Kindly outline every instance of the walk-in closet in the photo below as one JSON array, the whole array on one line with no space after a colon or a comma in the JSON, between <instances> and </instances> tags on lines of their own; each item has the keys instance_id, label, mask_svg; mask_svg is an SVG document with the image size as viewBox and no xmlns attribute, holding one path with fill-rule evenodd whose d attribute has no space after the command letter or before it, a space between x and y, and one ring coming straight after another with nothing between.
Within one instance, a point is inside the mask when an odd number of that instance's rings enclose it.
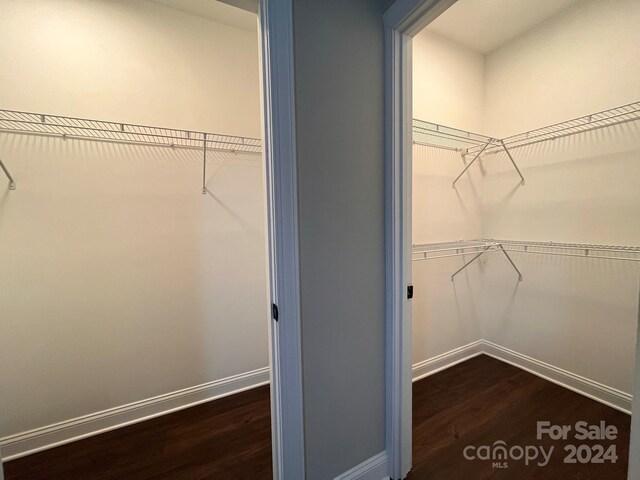
<instances>
[{"instance_id":1,"label":"walk-in closet","mask_svg":"<svg viewBox=\"0 0 640 480\"><path fill-rule=\"evenodd\" d=\"M451 479L579 478L626 479L631 405L635 370L640 270L640 41L640 3L634 0L491 1L459 0L412 39L413 95L412 216L413 462L410 479ZM581 441L574 436L579 421L616 428L615 439ZM513 454L512 447L556 448L547 464L540 449L535 460ZM540 430L539 422L572 427L566 439L554 439ZM496 445L507 453L494 456ZM571 444L580 450L571 458Z\"/></svg>"},{"instance_id":2,"label":"walk-in closet","mask_svg":"<svg viewBox=\"0 0 640 480\"><path fill-rule=\"evenodd\" d=\"M5 0L0 8L0 326L0 439L6 480L181 478L271 478L267 280L264 175L262 158L259 53L257 15L217 1L137 0Z\"/></svg>"}]
</instances>

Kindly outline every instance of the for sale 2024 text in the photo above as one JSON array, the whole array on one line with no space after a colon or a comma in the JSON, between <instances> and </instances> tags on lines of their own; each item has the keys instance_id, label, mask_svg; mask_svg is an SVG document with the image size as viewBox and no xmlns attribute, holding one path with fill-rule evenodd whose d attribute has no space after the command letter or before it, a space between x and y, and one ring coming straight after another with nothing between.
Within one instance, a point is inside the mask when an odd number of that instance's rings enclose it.
<instances>
[{"instance_id":1,"label":"for sale 2024 text","mask_svg":"<svg viewBox=\"0 0 640 480\"><path fill-rule=\"evenodd\" d=\"M590 424L585 421L580 421L572 425L555 425L548 421L537 421L536 439L540 441L548 440L559 441L576 441L576 443L564 445L564 463L617 463L616 444L602 445L618 439L618 430L616 426L607 424L603 420L598 424ZM510 446L502 440L498 440L491 445L474 446L469 444L463 451L464 457L468 460L478 460L491 461L494 468L507 469L510 461L523 462L527 465L533 465L544 468L550 462L556 446L545 447L541 445L516 445Z\"/></svg>"}]
</instances>

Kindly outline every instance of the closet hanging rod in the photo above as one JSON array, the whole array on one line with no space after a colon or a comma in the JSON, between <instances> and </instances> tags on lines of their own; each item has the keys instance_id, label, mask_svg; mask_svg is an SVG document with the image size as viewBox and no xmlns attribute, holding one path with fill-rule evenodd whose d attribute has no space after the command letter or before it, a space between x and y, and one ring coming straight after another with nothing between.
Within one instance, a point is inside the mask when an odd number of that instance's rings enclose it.
<instances>
[{"instance_id":1,"label":"closet hanging rod","mask_svg":"<svg viewBox=\"0 0 640 480\"><path fill-rule=\"evenodd\" d=\"M2 160L1 158L0 161L0 167L3 171L4 173L7 177L9 181L9 189L11 190L15 190L16 188L15 181Z\"/></svg>"},{"instance_id":2,"label":"closet hanging rod","mask_svg":"<svg viewBox=\"0 0 640 480\"><path fill-rule=\"evenodd\" d=\"M204 144L210 150L220 150L237 152L260 153L262 148L262 141L257 138L211 133L125 123L80 118L0 109L0 131L10 133L18 133L105 141L132 144L140 144L178 148L203 149Z\"/></svg>"}]
</instances>

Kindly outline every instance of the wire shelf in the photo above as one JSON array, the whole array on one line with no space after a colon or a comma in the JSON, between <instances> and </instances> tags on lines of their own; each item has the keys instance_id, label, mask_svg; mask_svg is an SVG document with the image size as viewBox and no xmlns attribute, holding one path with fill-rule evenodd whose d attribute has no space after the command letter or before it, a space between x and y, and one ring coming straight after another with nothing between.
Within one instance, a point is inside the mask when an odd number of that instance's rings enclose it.
<instances>
[{"instance_id":1,"label":"wire shelf","mask_svg":"<svg viewBox=\"0 0 640 480\"><path fill-rule=\"evenodd\" d=\"M414 245L412 251L412 261L429 260L459 256L474 255L470 260L464 259L465 263L455 272L450 276L453 282L456 276L483 255L488 252L493 251L501 252L509 262L518 275L518 280L522 281L522 274L500 243L492 240L463 240L452 242Z\"/></svg>"},{"instance_id":2,"label":"wire shelf","mask_svg":"<svg viewBox=\"0 0 640 480\"><path fill-rule=\"evenodd\" d=\"M550 141L569 136L640 120L640 102L634 102L628 104L599 112L579 117L573 119L503 138L502 141L507 148L514 149L542 142ZM488 153L500 148L491 146L484 151ZM475 148L470 148L469 153L479 150L476 146Z\"/></svg>"},{"instance_id":3,"label":"wire shelf","mask_svg":"<svg viewBox=\"0 0 640 480\"><path fill-rule=\"evenodd\" d=\"M468 255L480 252L488 249L492 249L498 245L496 242L489 240L458 240L460 241L412 245L412 260L417 261Z\"/></svg>"},{"instance_id":4,"label":"wire shelf","mask_svg":"<svg viewBox=\"0 0 640 480\"><path fill-rule=\"evenodd\" d=\"M640 102L634 102L629 104L554 124L501 139L494 138L417 119L413 119L413 144L422 145L459 152L464 159L467 155L474 156L452 183L454 189L457 182L478 159L483 155L504 151L520 178L521 184L524 185L525 179L516 162L511 150L540 142L551 141L568 136L640 120Z\"/></svg>"},{"instance_id":5,"label":"wire shelf","mask_svg":"<svg viewBox=\"0 0 640 480\"><path fill-rule=\"evenodd\" d=\"M514 241L509 240L486 240L495 242L503 246L506 251L518 253L578 257L600 259L640 262L640 247L632 246L609 245L548 242Z\"/></svg>"},{"instance_id":6,"label":"wire shelf","mask_svg":"<svg viewBox=\"0 0 640 480\"><path fill-rule=\"evenodd\" d=\"M631 246L592 244L570 243L491 239L478 239L476 240L462 240L450 242L423 244L415 244L412 249L412 260L416 261L467 255L487 251L504 249L503 251L527 254L553 255L639 262L640 258L640 246Z\"/></svg>"},{"instance_id":7,"label":"wire shelf","mask_svg":"<svg viewBox=\"0 0 640 480\"><path fill-rule=\"evenodd\" d=\"M479 239L475 240L463 240L448 242L412 245L412 261L430 260L460 256L474 255L470 260L464 259L465 263L451 276L452 282L458 274L486 253L493 251L502 253L517 273L520 282L523 278L521 273L509 253L578 257L597 259L640 262L640 247L632 246L546 242L522 241L491 239Z\"/></svg>"},{"instance_id":8,"label":"wire shelf","mask_svg":"<svg viewBox=\"0 0 640 480\"><path fill-rule=\"evenodd\" d=\"M53 115L6 110L0 110L0 132L19 133L105 141L124 143L142 144L178 148L203 149L206 145L206 149L256 153L261 152L262 144L260 139L255 138L140 125Z\"/></svg>"},{"instance_id":9,"label":"wire shelf","mask_svg":"<svg viewBox=\"0 0 640 480\"><path fill-rule=\"evenodd\" d=\"M481 147L487 144L495 144L496 140L487 136L417 119L413 119L413 143L415 144L436 147L465 153L473 147Z\"/></svg>"}]
</instances>

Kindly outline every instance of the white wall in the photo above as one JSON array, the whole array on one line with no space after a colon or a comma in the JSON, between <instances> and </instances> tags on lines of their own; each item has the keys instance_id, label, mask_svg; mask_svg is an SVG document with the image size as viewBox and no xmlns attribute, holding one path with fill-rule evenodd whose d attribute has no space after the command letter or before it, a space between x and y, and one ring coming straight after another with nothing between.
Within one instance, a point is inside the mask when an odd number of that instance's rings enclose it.
<instances>
[{"instance_id":1,"label":"white wall","mask_svg":"<svg viewBox=\"0 0 640 480\"><path fill-rule=\"evenodd\" d=\"M526 178L526 186L518 187L519 179L504 154L487 157L482 164L487 175L467 178L461 189L477 181L476 196L461 190L459 202L482 204L466 217L455 213L457 206L443 186L460 171L442 179L442 166L452 154L445 151L429 154L435 157L422 171L424 155L414 147L414 222L421 237L442 241L436 232L445 232L451 241L479 231L482 237L529 240L628 245L640 245L640 192L637 187L639 175L640 125L636 122L514 150L514 155ZM476 316L481 319L479 337L621 390L631 392L636 331L638 265L613 261L513 254L525 278L519 284L510 266L497 256L488 258L468 274L480 274L476 288ZM640 100L640 63L635 53L640 42L640 4L632 0L584 0L485 57L481 133L501 136ZM457 342L452 348L468 343L471 324L455 329L445 325L448 320L459 322L459 297L443 294L442 288L426 291L430 299L419 299L419 289L440 284L439 277L421 279L419 272L426 267L414 264L414 281L417 291L414 306L414 332L423 330L426 359L443 352L431 346ZM437 76L413 79L416 90L437 81L436 92L449 88L453 91L438 97L464 98L469 90L441 79L451 76L440 72ZM451 48L446 57L432 54L432 71L456 72L462 57ZM421 42L414 44L414 57L433 51L439 41L421 50ZM452 123L461 109L455 101L449 103ZM432 260L429 267L436 271L445 260ZM477 69L477 59L467 59L469 69ZM458 229L450 228L454 218L460 223ZM416 219L419 210L429 219ZM428 75L424 68L415 75ZM468 114L474 120L478 111Z\"/></svg>"},{"instance_id":2,"label":"white wall","mask_svg":"<svg viewBox=\"0 0 640 480\"><path fill-rule=\"evenodd\" d=\"M17 191L0 190L0 313L0 404L3 412L0 436L8 435L268 366L264 214L262 161L259 154L210 153L208 175L209 195L201 195L202 157L197 151L7 134L0 134L0 154L17 180ZM4 1L0 25L0 107L240 134L258 134L259 120L258 47L255 33L234 29L144 1Z\"/></svg>"},{"instance_id":3,"label":"white wall","mask_svg":"<svg viewBox=\"0 0 640 480\"><path fill-rule=\"evenodd\" d=\"M485 288L494 295L487 305L483 328L485 338L522 353L621 390L631 393L635 352L639 266L635 263L589 259L516 254L514 259L522 269L524 280L511 298L513 273L498 264L487 272ZM640 245L640 162L640 122L634 122L518 149L513 152L526 179L526 186L517 188L518 179L503 154L487 160L483 200L483 229L486 237L512 239L626 245ZM495 135L511 134L640 100L640 60L637 53L640 42L640 3L633 0L584 0L547 21L539 27L488 55L486 62L486 128ZM504 288L506 292L498 303L494 294Z\"/></svg>"},{"instance_id":4,"label":"white wall","mask_svg":"<svg viewBox=\"0 0 640 480\"><path fill-rule=\"evenodd\" d=\"M413 101L414 117L456 128L481 132L484 96L484 56L454 43L424 29L413 40ZM412 231L414 244L443 242L481 237L482 176L475 167L459 181L457 190L452 189L452 181L465 166L459 153L421 145L413 145L413 194ZM455 284L449 278L465 261L461 256L436 260L413 262L413 280L415 291L413 302L413 360L417 363L479 339L480 327L478 314L479 288L477 266L473 266L458 277Z\"/></svg>"},{"instance_id":5,"label":"white wall","mask_svg":"<svg viewBox=\"0 0 640 480\"><path fill-rule=\"evenodd\" d=\"M492 135L502 137L640 100L640 64L636 55L640 37L637 26L640 18L640 2L633 0L581 0L535 28L489 54L486 58L485 128Z\"/></svg>"},{"instance_id":6,"label":"white wall","mask_svg":"<svg viewBox=\"0 0 640 480\"><path fill-rule=\"evenodd\" d=\"M416 118L478 133L482 133L483 124L485 60L483 55L453 42L426 29L413 37L413 116Z\"/></svg>"},{"instance_id":7,"label":"white wall","mask_svg":"<svg viewBox=\"0 0 640 480\"><path fill-rule=\"evenodd\" d=\"M142 0L3 0L0 22L0 55L2 62L0 73L0 104L2 108L100 119L255 137L260 137L260 108L257 33L244 30Z\"/></svg>"}]
</instances>

